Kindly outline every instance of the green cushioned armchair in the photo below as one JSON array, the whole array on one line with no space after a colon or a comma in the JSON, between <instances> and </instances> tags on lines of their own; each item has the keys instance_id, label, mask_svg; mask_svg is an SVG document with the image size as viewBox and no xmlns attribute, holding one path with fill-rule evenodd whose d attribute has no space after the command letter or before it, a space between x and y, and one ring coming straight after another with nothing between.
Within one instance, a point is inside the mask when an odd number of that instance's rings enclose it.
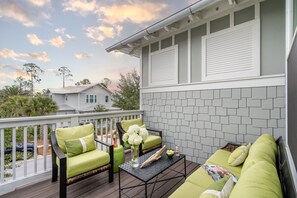
<instances>
[{"instance_id":1,"label":"green cushioned armchair","mask_svg":"<svg viewBox=\"0 0 297 198\"><path fill-rule=\"evenodd\" d=\"M139 154L140 156L144 154L157 148L161 148L162 146L162 131L153 129L147 128L149 135L145 142L144 143L139 145ZM119 134L119 137L121 145L125 147L122 138L124 134L128 129L131 126L137 124L135 125L141 126L143 125L142 118L137 118L139 119L125 120L120 121L122 122L117 122L116 124L117 130Z\"/></svg>"},{"instance_id":2,"label":"green cushioned armchair","mask_svg":"<svg viewBox=\"0 0 297 198\"><path fill-rule=\"evenodd\" d=\"M65 128L58 128L51 133L52 157L52 182L57 181L58 173L58 167L59 169L60 177L60 182L59 186L60 190L59 197L67 197L67 186L81 180L102 172L105 171L109 171L109 183L113 182L113 145L97 140L94 131L94 124L87 124L81 126ZM79 153L73 156L69 155L69 150L71 149L68 142L78 141L79 144L85 137L89 137L91 139L91 143L92 150L89 151L84 149L91 144L85 142L81 143L84 151L83 153ZM107 147L108 153L100 150L95 147L95 142L102 144ZM92 134L94 137L94 142L92 139Z\"/></svg>"}]
</instances>

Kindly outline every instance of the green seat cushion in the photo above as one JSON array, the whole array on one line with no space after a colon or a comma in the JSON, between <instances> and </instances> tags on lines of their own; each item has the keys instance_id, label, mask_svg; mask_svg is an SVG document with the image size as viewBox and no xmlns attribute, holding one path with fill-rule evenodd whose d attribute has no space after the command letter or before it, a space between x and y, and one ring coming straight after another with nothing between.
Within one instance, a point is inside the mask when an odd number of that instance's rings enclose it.
<instances>
[{"instance_id":1,"label":"green seat cushion","mask_svg":"<svg viewBox=\"0 0 297 198\"><path fill-rule=\"evenodd\" d=\"M133 125L136 125L141 126L143 122L142 123L142 118L138 118L138 119L127 120L123 120L121 121L121 125L123 129L123 130L127 132L128 128Z\"/></svg>"},{"instance_id":2,"label":"green seat cushion","mask_svg":"<svg viewBox=\"0 0 297 198\"><path fill-rule=\"evenodd\" d=\"M69 158L67 158L67 179L94 169L107 164L110 162L110 158L109 154L100 150L96 149L95 150L88 152ZM57 158L57 164L59 167L59 161Z\"/></svg>"},{"instance_id":3,"label":"green seat cushion","mask_svg":"<svg viewBox=\"0 0 297 198\"><path fill-rule=\"evenodd\" d=\"M142 149L145 150L161 144L162 142L161 137L159 136L153 135L149 135L145 141L144 142L142 146Z\"/></svg>"},{"instance_id":4,"label":"green seat cushion","mask_svg":"<svg viewBox=\"0 0 297 198\"><path fill-rule=\"evenodd\" d=\"M239 178L241 173L242 165L236 166L234 167L229 165L228 163L228 159L231 154L231 152L220 149L219 148L206 162L206 164L209 165L213 164L218 165L226 169L232 173L232 174L238 178Z\"/></svg>"},{"instance_id":5,"label":"green seat cushion","mask_svg":"<svg viewBox=\"0 0 297 198\"><path fill-rule=\"evenodd\" d=\"M204 189L208 188L210 185L214 183L214 181L210 175L208 175L208 174L204 169L200 167L199 169L198 169L189 176L186 180L188 182L198 186Z\"/></svg>"},{"instance_id":6,"label":"green seat cushion","mask_svg":"<svg viewBox=\"0 0 297 198\"><path fill-rule=\"evenodd\" d=\"M66 140L65 139L65 144L68 158L69 157L71 157L96 149L95 144L94 135L92 134L89 135L78 139Z\"/></svg>"},{"instance_id":7,"label":"green seat cushion","mask_svg":"<svg viewBox=\"0 0 297 198\"><path fill-rule=\"evenodd\" d=\"M243 174L241 176L231 193L230 198L249 198L253 197L270 198L282 198L282 192L280 183L277 171L275 167L269 163L264 161L260 161L255 164L251 167Z\"/></svg>"},{"instance_id":8,"label":"green seat cushion","mask_svg":"<svg viewBox=\"0 0 297 198\"><path fill-rule=\"evenodd\" d=\"M243 145L235 149L231 154L228 159L228 164L231 166L237 166L243 163L247 157L248 155L249 149L251 145L249 144L246 146Z\"/></svg>"},{"instance_id":9,"label":"green seat cushion","mask_svg":"<svg viewBox=\"0 0 297 198\"><path fill-rule=\"evenodd\" d=\"M198 198L200 195L205 189L193 184L188 182L184 182L174 193L169 196L171 198Z\"/></svg>"},{"instance_id":10,"label":"green seat cushion","mask_svg":"<svg viewBox=\"0 0 297 198\"><path fill-rule=\"evenodd\" d=\"M93 124L86 124L88 125L76 126L78 127L61 128L57 128L56 131L56 136L57 142L59 146L64 153L66 153L65 140L68 140L81 138L91 134L94 134L94 129Z\"/></svg>"}]
</instances>

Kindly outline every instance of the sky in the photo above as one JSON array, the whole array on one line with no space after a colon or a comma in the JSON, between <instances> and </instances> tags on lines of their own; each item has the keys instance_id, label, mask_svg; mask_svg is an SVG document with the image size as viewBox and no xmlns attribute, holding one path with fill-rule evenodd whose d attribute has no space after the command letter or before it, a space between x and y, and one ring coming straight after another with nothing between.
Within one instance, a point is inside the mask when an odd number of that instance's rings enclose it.
<instances>
[{"instance_id":1,"label":"sky","mask_svg":"<svg viewBox=\"0 0 297 198\"><path fill-rule=\"evenodd\" d=\"M120 73L124 74L135 69L139 72L139 59L134 57L118 53L107 53L104 49L115 43L172 14L195 2L195 0L77 0L0 0L0 89L5 86L14 84L14 81L18 76L27 77L22 68L25 63L34 63L45 71L41 76L41 83L35 85L37 91L48 88L57 88L62 87L62 78L56 75L59 67L66 66L71 70L73 77L66 81L66 86L74 85L77 82L85 78L89 79L93 83L101 82L105 78L109 78L115 83L120 77Z\"/></svg>"}]
</instances>

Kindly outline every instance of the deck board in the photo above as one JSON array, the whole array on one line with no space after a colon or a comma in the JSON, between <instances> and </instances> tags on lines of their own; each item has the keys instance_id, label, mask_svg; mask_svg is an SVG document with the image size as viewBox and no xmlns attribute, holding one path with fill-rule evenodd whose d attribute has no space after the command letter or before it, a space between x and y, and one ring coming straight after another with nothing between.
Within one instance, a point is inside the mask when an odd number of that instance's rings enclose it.
<instances>
[{"instance_id":1,"label":"deck board","mask_svg":"<svg viewBox=\"0 0 297 198\"><path fill-rule=\"evenodd\" d=\"M113 183L108 183L108 173L104 172L74 184L70 185L67 189L67 193L68 197L87 198L95 197L99 198L108 197L108 198L119 197L118 186L118 174L115 174ZM19 189L15 190L15 191L2 196L0 196L2 198L20 198L18 197L27 198L42 198L40 197L54 198L58 197L59 193L59 183L57 182L52 183L50 179L39 183ZM179 178L164 182L157 183L154 190L152 198L167 197L183 183L184 179ZM126 173L122 172L121 177L122 186L127 186L141 184L141 181L131 176ZM139 187L124 191L131 197L144 197L144 187ZM199 168L199 164L188 161L186 161L187 171L187 175L189 175L194 171ZM163 179L177 175L177 173L171 170L167 170L158 176L158 179ZM183 171L183 162L181 161L174 165L172 168L177 171ZM148 185L148 195L150 195L153 187L152 185ZM124 195L121 197L125 197Z\"/></svg>"}]
</instances>

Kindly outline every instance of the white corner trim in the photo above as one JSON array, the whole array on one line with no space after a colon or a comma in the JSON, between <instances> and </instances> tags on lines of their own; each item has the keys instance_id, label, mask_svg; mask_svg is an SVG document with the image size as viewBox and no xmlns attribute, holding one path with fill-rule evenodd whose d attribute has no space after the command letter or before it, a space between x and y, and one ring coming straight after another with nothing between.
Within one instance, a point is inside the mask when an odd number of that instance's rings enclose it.
<instances>
[{"instance_id":1,"label":"white corner trim","mask_svg":"<svg viewBox=\"0 0 297 198\"><path fill-rule=\"evenodd\" d=\"M273 75L256 77L246 78L233 79L217 81L212 81L202 82L187 84L182 84L170 86L149 87L141 88L140 92L143 93L165 92L180 91L200 90L217 89L238 88L258 87L269 86L284 86L285 84L285 76L284 74L281 74L277 75Z\"/></svg>"}]
</instances>

